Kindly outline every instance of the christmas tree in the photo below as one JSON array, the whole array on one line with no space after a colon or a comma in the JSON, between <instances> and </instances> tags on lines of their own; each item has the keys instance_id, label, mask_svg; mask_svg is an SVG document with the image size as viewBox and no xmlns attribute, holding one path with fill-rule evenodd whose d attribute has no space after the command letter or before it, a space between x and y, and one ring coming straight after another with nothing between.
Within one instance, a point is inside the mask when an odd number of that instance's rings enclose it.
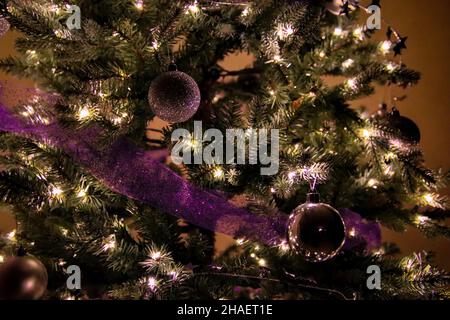
<instances>
[{"instance_id":1,"label":"christmas tree","mask_svg":"<svg viewBox=\"0 0 450 320\"><path fill-rule=\"evenodd\" d=\"M386 41L377 42L365 21L373 12L356 1L310 1L306 0L216 1L120 0L88 1L2 0L0 10L2 29L10 26L22 33L15 46L21 55L0 60L0 70L37 81L40 89L29 92L31 97L16 108L0 105L0 199L12 207L18 224L15 231L0 239L0 298L5 299L372 299L445 299L449 297L449 274L433 266L430 255L423 253L399 258L396 245L381 243L380 225L397 230L412 225L429 237L450 236L450 229L442 223L449 216L445 198L438 193L445 185L449 173L426 168L419 145L420 131L412 120L400 115L401 101L387 101L374 116L349 106L352 101L374 93L374 84L406 88L420 81L420 74L400 62L408 38L389 26ZM221 63L226 56L238 52L250 55L254 65L238 70L226 70ZM218 254L215 233L222 233L234 238L233 244ZM159 130L152 121L157 117L169 123ZM67 277L81 273L81 279Z\"/></svg>"}]
</instances>

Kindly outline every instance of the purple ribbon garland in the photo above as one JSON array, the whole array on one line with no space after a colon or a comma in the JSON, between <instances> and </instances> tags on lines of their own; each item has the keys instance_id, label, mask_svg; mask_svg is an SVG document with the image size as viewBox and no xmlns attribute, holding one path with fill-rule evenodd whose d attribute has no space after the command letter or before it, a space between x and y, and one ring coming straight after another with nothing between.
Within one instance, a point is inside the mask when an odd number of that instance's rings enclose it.
<instances>
[{"instance_id":1,"label":"purple ribbon garland","mask_svg":"<svg viewBox=\"0 0 450 320\"><path fill-rule=\"evenodd\" d=\"M235 238L242 237L272 245L282 242L285 238L287 217L282 215L268 216L253 214L243 209L236 207L220 196L212 194L193 185L179 176L163 164L153 159L150 152L139 148L129 140L123 138L118 140L109 147L103 150L97 148L95 142L97 135L95 129L88 129L76 130L61 127L57 122L48 125L40 124L29 124L17 117L3 105L0 104L0 131L11 132L35 140L50 143L72 157L89 172L115 192L147 204L184 220L199 227L228 235Z\"/></svg>"}]
</instances>

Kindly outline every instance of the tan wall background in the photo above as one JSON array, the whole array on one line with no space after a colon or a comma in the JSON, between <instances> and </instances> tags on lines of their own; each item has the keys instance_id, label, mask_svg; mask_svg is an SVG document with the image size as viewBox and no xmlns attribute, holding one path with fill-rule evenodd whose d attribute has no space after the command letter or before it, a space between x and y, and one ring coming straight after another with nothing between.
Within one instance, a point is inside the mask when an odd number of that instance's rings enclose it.
<instances>
[{"instance_id":1,"label":"tan wall background","mask_svg":"<svg viewBox=\"0 0 450 320\"><path fill-rule=\"evenodd\" d=\"M448 17L450 13L450 1L430 0L391 0L382 2L382 17L390 23L403 35L409 36L407 43L408 49L402 58L407 65L422 72L423 78L419 85L407 90L408 99L398 105L402 114L414 120L421 127L422 139L421 145L424 151L427 164L432 168L439 168L450 169L450 158L449 154L450 140L449 136L450 130L449 120L450 112L450 28L448 24ZM423 250L429 250L437 252L437 264L450 271L450 241L443 239L425 239L416 229L412 229L403 234L396 233L383 229L383 240L395 242L400 245L402 252L406 254ZM251 58L246 56L237 54L229 57L224 63L227 69L238 69L251 65ZM17 34L9 31L0 41L0 57L4 57L14 53L13 44ZM355 103L356 107L362 104L374 111L385 96L385 90L381 87L375 95ZM14 223L11 215L6 208L0 208L0 232L5 232L14 228ZM0 80L8 79L27 85L32 85L30 81L15 79L0 73ZM219 235L219 242L223 248L230 240L223 236ZM402 90L396 90L392 93L399 96L403 94ZM442 191L449 196L449 189ZM384 36L382 31L379 35L380 39Z\"/></svg>"}]
</instances>

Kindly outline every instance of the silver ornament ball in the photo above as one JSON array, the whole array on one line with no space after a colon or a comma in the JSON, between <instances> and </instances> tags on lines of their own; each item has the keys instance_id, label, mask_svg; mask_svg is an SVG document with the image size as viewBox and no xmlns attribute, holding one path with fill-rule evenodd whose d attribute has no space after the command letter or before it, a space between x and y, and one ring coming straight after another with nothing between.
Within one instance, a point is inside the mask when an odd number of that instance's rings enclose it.
<instances>
[{"instance_id":1,"label":"silver ornament ball","mask_svg":"<svg viewBox=\"0 0 450 320\"><path fill-rule=\"evenodd\" d=\"M339 212L332 207L319 201L319 196L315 192L308 195L307 202L294 209L289 219L288 232L288 238L289 244L292 250L301 256L307 261L312 262L321 262L329 260L335 257L340 251L344 245L346 232L344 222Z\"/></svg>"},{"instance_id":2,"label":"silver ornament ball","mask_svg":"<svg viewBox=\"0 0 450 320\"><path fill-rule=\"evenodd\" d=\"M173 123L179 123L189 120L196 112L200 105L201 97L200 90L194 79L185 73L178 71L168 71L157 77L151 84L148 97L150 106L154 114L163 120Z\"/></svg>"}]
</instances>

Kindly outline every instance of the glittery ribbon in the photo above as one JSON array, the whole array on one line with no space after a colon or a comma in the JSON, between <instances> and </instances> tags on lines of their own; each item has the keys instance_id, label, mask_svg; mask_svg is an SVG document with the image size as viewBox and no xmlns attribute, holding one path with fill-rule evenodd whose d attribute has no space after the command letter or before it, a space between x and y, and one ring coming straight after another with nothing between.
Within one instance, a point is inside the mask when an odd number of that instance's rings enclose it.
<instances>
[{"instance_id":1,"label":"glittery ribbon","mask_svg":"<svg viewBox=\"0 0 450 320\"><path fill-rule=\"evenodd\" d=\"M140 201L184 220L199 227L231 236L235 238L241 237L269 244L279 243L285 238L286 217L282 215L273 216L257 215L235 206L223 198L195 186L184 179L154 158L151 153L140 148L130 141L124 138L119 139L106 149L98 149L96 142L98 130L94 129L84 129L76 130L62 127L57 123L45 124L30 124L15 115L0 103L0 131L10 132L39 141L43 141L61 149L89 172L112 190L127 197Z\"/></svg>"}]
</instances>

